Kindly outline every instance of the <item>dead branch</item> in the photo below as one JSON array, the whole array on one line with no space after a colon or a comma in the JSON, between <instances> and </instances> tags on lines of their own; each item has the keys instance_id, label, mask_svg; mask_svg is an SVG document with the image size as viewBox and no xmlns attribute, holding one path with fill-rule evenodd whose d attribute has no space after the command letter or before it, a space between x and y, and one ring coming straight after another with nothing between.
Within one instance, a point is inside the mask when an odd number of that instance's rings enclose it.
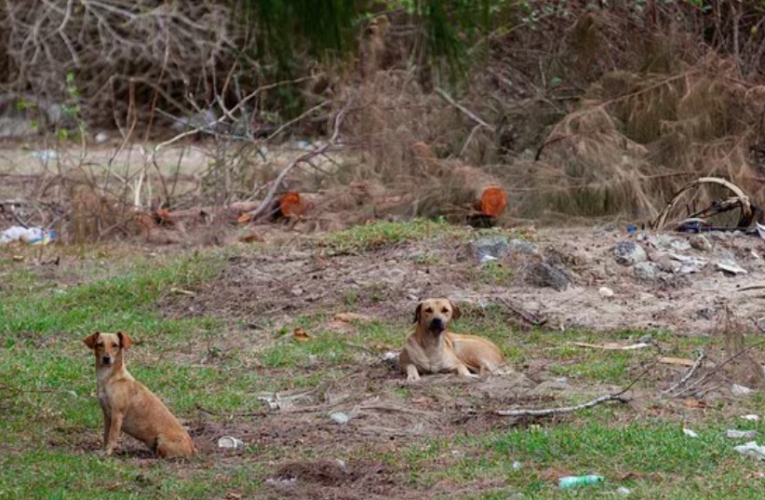
<instances>
[{"instance_id":1,"label":"dead branch","mask_svg":"<svg viewBox=\"0 0 765 500\"><path fill-rule=\"evenodd\" d=\"M289 164L277 177L262 204L256 209L244 214L255 220L263 214L271 204L276 193L287 175L295 166L308 161L313 158L324 154L334 146L338 137L341 125L354 100L350 100L344 108L335 117L333 134L327 142L315 150L305 153Z\"/></svg>"},{"instance_id":2,"label":"dead branch","mask_svg":"<svg viewBox=\"0 0 765 500\"><path fill-rule=\"evenodd\" d=\"M689 392L691 390L707 380L720 369L731 362L737 359L752 349L765 345L765 340L763 340L747 347L739 351L723 361L723 362L716 366L714 371L708 373L684 389L680 392L675 394L674 397L677 397Z\"/></svg>"},{"instance_id":3,"label":"dead branch","mask_svg":"<svg viewBox=\"0 0 765 500\"><path fill-rule=\"evenodd\" d=\"M506 416L546 416L569 413L589 408L608 401L617 401L621 403L626 403L630 401L623 397L619 394L614 394L601 396L589 402L574 406L546 409L541 409L537 410L531 409L501 410L494 411L497 415Z\"/></svg>"},{"instance_id":4,"label":"dead branch","mask_svg":"<svg viewBox=\"0 0 765 500\"><path fill-rule=\"evenodd\" d=\"M456 108L471 119L480 125L486 128L492 132L496 132L496 128L485 121L479 117L474 113L457 102L443 90L439 88L435 88L435 92L450 104Z\"/></svg>"},{"instance_id":5,"label":"dead branch","mask_svg":"<svg viewBox=\"0 0 765 500\"><path fill-rule=\"evenodd\" d=\"M613 401L617 401L621 403L628 403L630 400L622 396L628 391L651 370L654 368L658 361L654 361L645 369L626 387L617 393L601 396L585 403L573 406L545 409L524 409L502 410L496 410L495 414L502 416L513 416L517 417L524 416L549 416L570 413L593 407L606 402Z\"/></svg>"},{"instance_id":6,"label":"dead branch","mask_svg":"<svg viewBox=\"0 0 765 500\"><path fill-rule=\"evenodd\" d=\"M702 350L699 355L696 361L693 365L688 371L682 379L668 389L662 392L665 394L668 394L673 392L687 382L701 365L705 357L704 351Z\"/></svg>"}]
</instances>

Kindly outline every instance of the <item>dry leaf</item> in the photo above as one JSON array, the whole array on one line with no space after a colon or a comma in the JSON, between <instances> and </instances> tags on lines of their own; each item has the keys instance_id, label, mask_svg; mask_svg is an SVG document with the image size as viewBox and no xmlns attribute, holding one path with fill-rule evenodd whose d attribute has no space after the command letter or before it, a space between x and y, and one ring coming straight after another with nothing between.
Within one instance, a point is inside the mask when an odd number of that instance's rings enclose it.
<instances>
[{"instance_id":1,"label":"dry leaf","mask_svg":"<svg viewBox=\"0 0 765 500\"><path fill-rule=\"evenodd\" d=\"M357 321L368 322L372 321L371 317L362 314L347 312L349 313L339 313L334 316L334 319L338 321L347 322Z\"/></svg>"},{"instance_id":2,"label":"dry leaf","mask_svg":"<svg viewBox=\"0 0 765 500\"><path fill-rule=\"evenodd\" d=\"M687 399L683 401L683 405L688 408L697 409L703 409L708 407L707 403L703 401L694 399Z\"/></svg>"},{"instance_id":3,"label":"dry leaf","mask_svg":"<svg viewBox=\"0 0 765 500\"><path fill-rule=\"evenodd\" d=\"M245 224L251 221L252 220L252 216L246 213L242 213L237 219L238 224Z\"/></svg>"},{"instance_id":4,"label":"dry leaf","mask_svg":"<svg viewBox=\"0 0 765 500\"><path fill-rule=\"evenodd\" d=\"M263 242L265 241L263 237L259 234L254 232L243 235L239 239L239 241L245 243L259 242Z\"/></svg>"},{"instance_id":5,"label":"dry leaf","mask_svg":"<svg viewBox=\"0 0 765 500\"><path fill-rule=\"evenodd\" d=\"M293 335L295 341L301 342L305 342L309 340L311 338L306 331L302 328L298 327L299 328L295 328Z\"/></svg>"}]
</instances>

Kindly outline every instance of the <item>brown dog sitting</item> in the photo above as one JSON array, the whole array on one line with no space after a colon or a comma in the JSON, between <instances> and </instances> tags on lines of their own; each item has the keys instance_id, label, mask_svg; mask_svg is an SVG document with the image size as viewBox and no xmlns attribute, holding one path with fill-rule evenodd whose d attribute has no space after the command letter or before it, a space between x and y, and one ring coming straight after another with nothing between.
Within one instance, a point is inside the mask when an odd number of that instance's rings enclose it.
<instances>
[{"instance_id":1,"label":"brown dog sitting","mask_svg":"<svg viewBox=\"0 0 765 500\"><path fill-rule=\"evenodd\" d=\"M419 371L426 373L455 372L464 377L479 377L471 372L492 373L507 365L498 347L487 339L473 335L465 335L455 334L447 331L448 322L460 318L460 310L448 299L425 299L417 305L414 321L417 325L414 333L410 335L399 357L399 366L401 371L406 373L408 380L415 381L420 379Z\"/></svg>"},{"instance_id":2,"label":"brown dog sitting","mask_svg":"<svg viewBox=\"0 0 765 500\"><path fill-rule=\"evenodd\" d=\"M144 443L161 458L188 457L196 452L192 439L178 421L157 396L130 375L126 368L123 352L132 345L132 338L121 332L115 334L95 332L82 341L94 351L96 368L98 399L104 415L104 453L110 456L117 444L121 430Z\"/></svg>"}]
</instances>

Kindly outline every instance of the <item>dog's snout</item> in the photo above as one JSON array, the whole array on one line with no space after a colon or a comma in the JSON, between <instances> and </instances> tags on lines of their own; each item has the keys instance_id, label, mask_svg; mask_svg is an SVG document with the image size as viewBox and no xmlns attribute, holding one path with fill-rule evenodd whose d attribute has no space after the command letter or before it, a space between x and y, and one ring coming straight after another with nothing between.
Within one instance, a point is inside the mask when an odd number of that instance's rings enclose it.
<instances>
[{"instance_id":1,"label":"dog's snout","mask_svg":"<svg viewBox=\"0 0 765 500\"><path fill-rule=\"evenodd\" d=\"M102 359L103 364L107 365L111 364L112 360L113 359L109 356L103 356Z\"/></svg>"},{"instance_id":2,"label":"dog's snout","mask_svg":"<svg viewBox=\"0 0 765 500\"><path fill-rule=\"evenodd\" d=\"M439 332L444 330L445 328L445 324L442 318L433 318L430 323L430 330L435 331Z\"/></svg>"}]
</instances>

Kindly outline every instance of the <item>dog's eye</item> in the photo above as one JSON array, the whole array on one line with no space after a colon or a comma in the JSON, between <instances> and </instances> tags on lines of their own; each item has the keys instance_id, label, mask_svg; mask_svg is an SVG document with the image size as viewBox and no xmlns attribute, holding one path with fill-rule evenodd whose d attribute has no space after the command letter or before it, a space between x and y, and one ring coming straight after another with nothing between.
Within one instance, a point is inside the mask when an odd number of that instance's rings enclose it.
<instances>
[{"instance_id":1,"label":"dog's eye","mask_svg":"<svg viewBox=\"0 0 765 500\"><path fill-rule=\"evenodd\" d=\"M446 308L444 308L440 311L445 314L449 312L450 311Z\"/></svg>"},{"instance_id":2,"label":"dog's eye","mask_svg":"<svg viewBox=\"0 0 765 500\"><path fill-rule=\"evenodd\" d=\"M432 313L433 311L433 309L432 308L428 308L424 311L427 313Z\"/></svg>"},{"instance_id":3,"label":"dog's eye","mask_svg":"<svg viewBox=\"0 0 765 500\"><path fill-rule=\"evenodd\" d=\"M98 347L102 347L105 345L102 343L97 343L96 346Z\"/></svg>"},{"instance_id":4,"label":"dog's eye","mask_svg":"<svg viewBox=\"0 0 765 500\"><path fill-rule=\"evenodd\" d=\"M113 344L112 343L112 347L116 348L119 347L119 344L115 344L117 343Z\"/></svg>"}]
</instances>

